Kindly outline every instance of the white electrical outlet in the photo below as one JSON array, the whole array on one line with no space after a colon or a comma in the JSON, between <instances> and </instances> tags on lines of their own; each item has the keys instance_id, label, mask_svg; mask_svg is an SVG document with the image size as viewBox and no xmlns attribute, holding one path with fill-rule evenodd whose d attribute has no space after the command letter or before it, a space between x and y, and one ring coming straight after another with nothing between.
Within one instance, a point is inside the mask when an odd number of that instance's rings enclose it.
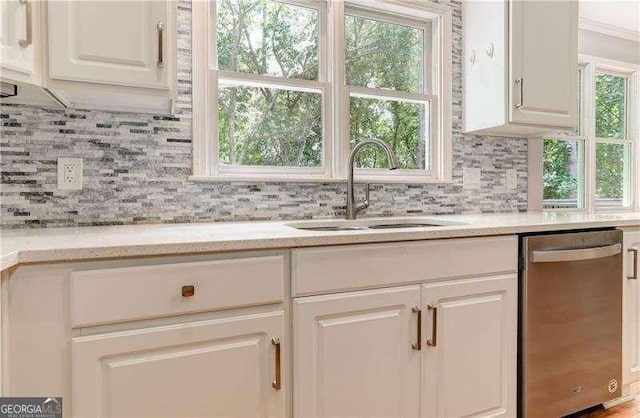
<instances>
[{"instance_id":1,"label":"white electrical outlet","mask_svg":"<svg viewBox=\"0 0 640 418\"><path fill-rule=\"evenodd\" d=\"M516 190L517 188L517 171L514 169L508 169L506 170L505 179L505 185L507 190Z\"/></svg>"},{"instance_id":2,"label":"white electrical outlet","mask_svg":"<svg viewBox=\"0 0 640 418\"><path fill-rule=\"evenodd\" d=\"M58 189L65 190L81 190L83 182L83 160L80 158L58 158L57 162L58 182Z\"/></svg>"},{"instance_id":3,"label":"white electrical outlet","mask_svg":"<svg viewBox=\"0 0 640 418\"><path fill-rule=\"evenodd\" d=\"M463 189L481 189L481 168L472 168L464 167L463 170Z\"/></svg>"}]
</instances>

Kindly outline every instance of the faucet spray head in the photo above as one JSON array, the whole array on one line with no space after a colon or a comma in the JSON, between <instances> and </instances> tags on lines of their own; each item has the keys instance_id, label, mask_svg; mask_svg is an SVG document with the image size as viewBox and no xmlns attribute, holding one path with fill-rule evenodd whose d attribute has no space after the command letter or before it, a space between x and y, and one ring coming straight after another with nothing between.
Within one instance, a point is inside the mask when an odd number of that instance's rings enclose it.
<instances>
[{"instance_id":1,"label":"faucet spray head","mask_svg":"<svg viewBox=\"0 0 640 418\"><path fill-rule=\"evenodd\" d=\"M396 155L389 145L385 142L377 140L376 141L377 143L382 146L383 150L384 149L387 156L388 164L388 169L391 170L395 170L399 168L399 163Z\"/></svg>"},{"instance_id":2,"label":"faucet spray head","mask_svg":"<svg viewBox=\"0 0 640 418\"><path fill-rule=\"evenodd\" d=\"M395 170L399 168L399 163L395 154L396 153L390 153L392 154L388 155L389 166L389 170Z\"/></svg>"}]
</instances>

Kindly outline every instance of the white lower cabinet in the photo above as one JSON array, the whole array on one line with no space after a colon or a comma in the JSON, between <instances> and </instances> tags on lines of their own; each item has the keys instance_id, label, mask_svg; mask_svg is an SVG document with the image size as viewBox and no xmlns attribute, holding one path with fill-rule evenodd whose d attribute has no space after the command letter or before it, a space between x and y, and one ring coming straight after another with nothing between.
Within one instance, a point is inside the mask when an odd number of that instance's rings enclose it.
<instances>
[{"instance_id":1,"label":"white lower cabinet","mask_svg":"<svg viewBox=\"0 0 640 418\"><path fill-rule=\"evenodd\" d=\"M640 251L640 230L624 232L624 243L623 254L624 258L623 273L623 293L624 297L623 302L623 383L626 384L632 383L640 380L640 277L638 277L640 266L638 266L636 261L638 256L637 252Z\"/></svg>"},{"instance_id":2,"label":"white lower cabinet","mask_svg":"<svg viewBox=\"0 0 640 418\"><path fill-rule=\"evenodd\" d=\"M278 369L286 360L284 353L279 353L281 345L274 344L273 337L284 345L284 311L275 311L264 313L73 338L72 343L72 365L73 417L285 417L285 382L281 382ZM276 378L282 386L274 389Z\"/></svg>"},{"instance_id":3,"label":"white lower cabinet","mask_svg":"<svg viewBox=\"0 0 640 418\"><path fill-rule=\"evenodd\" d=\"M427 306L426 335L428 341L423 354L422 381L422 416L426 418L463 417L516 417L517 397L517 274L477 278L426 284L422 286L422 306Z\"/></svg>"},{"instance_id":4,"label":"white lower cabinet","mask_svg":"<svg viewBox=\"0 0 640 418\"><path fill-rule=\"evenodd\" d=\"M517 238L512 236L384 244L372 244L273 251L24 265L1 272L0 395L4 396L63 396L65 418L195 417L260 418L403 418L516 417L517 294ZM444 263L452 257L462 257L466 263ZM625 304L627 311L638 312L637 293L634 308ZM637 344L630 359L637 362ZM33 344L35 336L48 344ZM630 243L638 242L639 230Z\"/></svg>"},{"instance_id":5,"label":"white lower cabinet","mask_svg":"<svg viewBox=\"0 0 640 418\"><path fill-rule=\"evenodd\" d=\"M516 417L517 359L517 276L513 274L435 282L429 284L298 298L294 300L294 416L309 418L350 417Z\"/></svg>"},{"instance_id":6,"label":"white lower cabinet","mask_svg":"<svg viewBox=\"0 0 640 418\"><path fill-rule=\"evenodd\" d=\"M411 310L420 303L420 289L418 285L377 290L352 292L296 299L293 304L294 328L294 416L308 418L333 417L366 417L413 418L419 416L420 397L419 392L420 366L420 352L412 347L418 336L418 314Z\"/></svg>"}]
</instances>

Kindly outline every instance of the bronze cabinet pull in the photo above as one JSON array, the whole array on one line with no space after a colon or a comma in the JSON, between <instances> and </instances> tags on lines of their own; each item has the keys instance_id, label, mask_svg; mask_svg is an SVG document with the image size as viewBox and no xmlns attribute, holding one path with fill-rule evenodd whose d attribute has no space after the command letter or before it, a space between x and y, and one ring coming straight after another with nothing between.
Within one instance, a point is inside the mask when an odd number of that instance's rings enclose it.
<instances>
[{"instance_id":1,"label":"bronze cabinet pull","mask_svg":"<svg viewBox=\"0 0 640 418\"><path fill-rule=\"evenodd\" d=\"M633 280L638 280L638 248L630 248L629 247L628 252L633 254L633 267L632 274L627 277L628 279Z\"/></svg>"},{"instance_id":2,"label":"bronze cabinet pull","mask_svg":"<svg viewBox=\"0 0 640 418\"><path fill-rule=\"evenodd\" d=\"M411 345L412 349L417 350L421 350L422 330L422 313L420 308L416 306L412 307L412 312L417 314L417 335L416 342Z\"/></svg>"},{"instance_id":3,"label":"bronze cabinet pull","mask_svg":"<svg viewBox=\"0 0 640 418\"><path fill-rule=\"evenodd\" d=\"M437 307L431 304L430 303L427 307L429 311L433 311L432 318L432 338L428 340L427 341L427 345L431 347L436 347L437 345Z\"/></svg>"},{"instance_id":4,"label":"bronze cabinet pull","mask_svg":"<svg viewBox=\"0 0 640 418\"><path fill-rule=\"evenodd\" d=\"M275 349L275 379L272 383L272 387L277 390L281 390L281 346L279 338L272 338L271 342Z\"/></svg>"},{"instance_id":5,"label":"bronze cabinet pull","mask_svg":"<svg viewBox=\"0 0 640 418\"><path fill-rule=\"evenodd\" d=\"M194 285L184 285L186 286L182 286L182 290L181 291L182 297L186 298L194 296L195 292L195 288Z\"/></svg>"},{"instance_id":6,"label":"bronze cabinet pull","mask_svg":"<svg viewBox=\"0 0 640 418\"><path fill-rule=\"evenodd\" d=\"M30 46L33 42L33 38L32 5L31 0L19 0L19 3L25 5L26 11L25 9L26 22L25 20L26 26L25 30L26 32L26 39L22 39L18 41L19 45L24 48Z\"/></svg>"},{"instance_id":7,"label":"bronze cabinet pull","mask_svg":"<svg viewBox=\"0 0 640 418\"><path fill-rule=\"evenodd\" d=\"M157 66L158 68L162 68L164 67L163 50L163 34L165 27L165 25L163 21L158 21L157 23L158 41L158 55Z\"/></svg>"}]
</instances>

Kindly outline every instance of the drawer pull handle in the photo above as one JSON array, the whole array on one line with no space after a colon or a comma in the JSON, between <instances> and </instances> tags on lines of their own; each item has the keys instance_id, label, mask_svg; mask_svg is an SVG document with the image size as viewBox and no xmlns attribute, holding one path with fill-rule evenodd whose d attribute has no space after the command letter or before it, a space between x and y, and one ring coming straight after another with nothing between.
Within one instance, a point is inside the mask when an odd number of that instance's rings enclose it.
<instances>
[{"instance_id":1,"label":"drawer pull handle","mask_svg":"<svg viewBox=\"0 0 640 418\"><path fill-rule=\"evenodd\" d=\"M631 248L627 250L629 251L627 252L633 253L633 266L632 275L629 275L627 278L631 280L638 280L638 248Z\"/></svg>"},{"instance_id":2,"label":"drawer pull handle","mask_svg":"<svg viewBox=\"0 0 640 418\"><path fill-rule=\"evenodd\" d=\"M275 379L272 383L272 387L276 390L281 390L281 346L279 338L272 338L272 344L275 349Z\"/></svg>"},{"instance_id":3,"label":"drawer pull handle","mask_svg":"<svg viewBox=\"0 0 640 418\"><path fill-rule=\"evenodd\" d=\"M184 285L186 286L182 286L182 292L181 290L182 297L186 298L194 296L195 292L195 287L192 285Z\"/></svg>"},{"instance_id":4,"label":"drawer pull handle","mask_svg":"<svg viewBox=\"0 0 640 418\"><path fill-rule=\"evenodd\" d=\"M421 350L422 330L422 313L420 308L416 306L415 306L413 307L412 308L412 312L417 314L417 337L416 342L411 345L412 349L415 350L419 351Z\"/></svg>"},{"instance_id":5,"label":"drawer pull handle","mask_svg":"<svg viewBox=\"0 0 640 418\"><path fill-rule=\"evenodd\" d=\"M432 338L428 340L427 341L427 345L431 347L436 347L437 345L437 307L431 304L430 303L427 307L429 311L433 311L432 318Z\"/></svg>"}]
</instances>

